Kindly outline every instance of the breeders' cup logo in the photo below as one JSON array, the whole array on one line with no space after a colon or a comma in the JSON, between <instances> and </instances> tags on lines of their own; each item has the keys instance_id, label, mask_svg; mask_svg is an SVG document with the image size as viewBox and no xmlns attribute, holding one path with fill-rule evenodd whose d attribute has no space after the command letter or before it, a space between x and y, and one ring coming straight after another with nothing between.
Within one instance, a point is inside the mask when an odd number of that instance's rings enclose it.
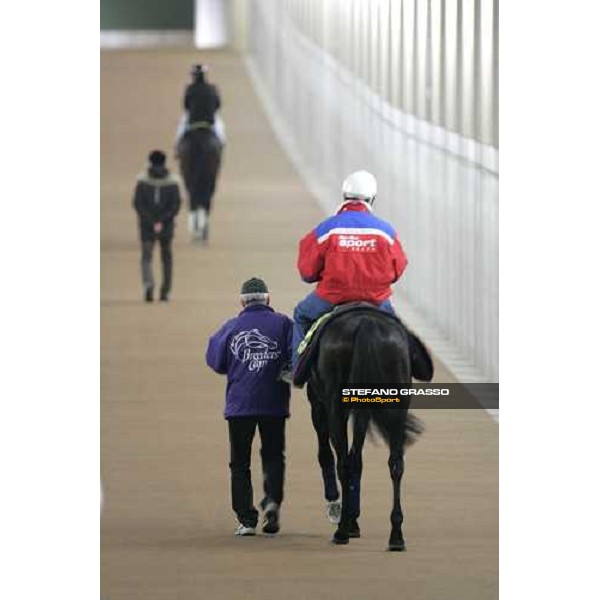
<instances>
[{"instance_id":1,"label":"breeders' cup logo","mask_svg":"<svg viewBox=\"0 0 600 600\"><path fill-rule=\"evenodd\" d=\"M260 333L258 329L251 329L253 330L243 331L234 336L230 344L230 349L234 356L240 361L248 364L248 370L251 372L258 372L271 360L277 360L281 353L278 342Z\"/></svg>"}]
</instances>

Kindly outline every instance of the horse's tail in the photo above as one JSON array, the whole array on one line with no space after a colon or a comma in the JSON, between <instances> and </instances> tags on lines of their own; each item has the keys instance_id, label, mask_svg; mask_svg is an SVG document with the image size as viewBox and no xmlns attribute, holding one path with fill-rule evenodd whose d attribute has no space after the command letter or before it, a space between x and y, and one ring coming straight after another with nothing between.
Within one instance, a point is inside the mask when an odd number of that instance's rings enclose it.
<instances>
[{"instance_id":1,"label":"horse's tail","mask_svg":"<svg viewBox=\"0 0 600 600\"><path fill-rule=\"evenodd\" d=\"M374 340L372 325L368 319L363 319L356 328L354 336L353 351L348 378L349 384L367 384L388 383L389 373ZM366 429L372 435L373 424L388 443L391 436L402 435L404 440L404 445L412 445L424 430L424 423L411 412L405 413L405 419L390 419L389 417L395 409L360 409L353 411L355 435L358 429ZM395 426L403 426L403 431L397 431Z\"/></svg>"},{"instance_id":2,"label":"horse's tail","mask_svg":"<svg viewBox=\"0 0 600 600\"><path fill-rule=\"evenodd\" d=\"M354 333L353 350L348 377L348 384L367 383L375 383L377 380L384 381L385 375L379 356L376 345L373 341L372 328L370 324L370 319L363 318L359 323Z\"/></svg>"},{"instance_id":3,"label":"horse's tail","mask_svg":"<svg viewBox=\"0 0 600 600\"><path fill-rule=\"evenodd\" d=\"M422 420L417 417L412 413L408 412L406 417L405 424L405 432L404 445L407 446L414 444L417 440L419 436L423 433L425 428Z\"/></svg>"},{"instance_id":4,"label":"horse's tail","mask_svg":"<svg viewBox=\"0 0 600 600\"><path fill-rule=\"evenodd\" d=\"M396 439L401 436L403 446L410 446L416 442L425 429L423 421L410 412L398 411L395 409L373 409L370 422L371 428L374 426L388 444L392 438ZM383 411L389 411L386 415ZM364 411L356 411L360 413Z\"/></svg>"},{"instance_id":5,"label":"horse's tail","mask_svg":"<svg viewBox=\"0 0 600 600\"><path fill-rule=\"evenodd\" d=\"M369 327L366 320L361 320L354 333L352 357L348 374L348 384L367 383L372 376L370 363L366 364L374 354L374 349L372 339L368 332ZM368 433L370 438L374 443L376 441L370 426L373 412L369 409L360 409L352 411L354 436L354 440Z\"/></svg>"}]
</instances>

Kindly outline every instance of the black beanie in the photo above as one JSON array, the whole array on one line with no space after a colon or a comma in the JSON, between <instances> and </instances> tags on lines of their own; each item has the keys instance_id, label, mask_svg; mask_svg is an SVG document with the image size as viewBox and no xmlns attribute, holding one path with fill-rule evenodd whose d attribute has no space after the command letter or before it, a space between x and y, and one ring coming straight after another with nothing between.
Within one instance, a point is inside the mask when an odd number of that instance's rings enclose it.
<instances>
[{"instance_id":1,"label":"black beanie","mask_svg":"<svg viewBox=\"0 0 600 600\"><path fill-rule=\"evenodd\" d=\"M205 79L205 74L207 70L206 66L201 64L197 64L192 67L192 69L191 74L195 81L199 81L203 82Z\"/></svg>"},{"instance_id":2,"label":"black beanie","mask_svg":"<svg viewBox=\"0 0 600 600\"><path fill-rule=\"evenodd\" d=\"M150 153L148 158L151 165L154 166L164 166L166 161L166 157L165 153L159 150L155 150Z\"/></svg>"},{"instance_id":3,"label":"black beanie","mask_svg":"<svg viewBox=\"0 0 600 600\"><path fill-rule=\"evenodd\" d=\"M261 279L253 277L242 284L241 293L242 295L251 294L269 294L268 289L266 283Z\"/></svg>"}]
</instances>

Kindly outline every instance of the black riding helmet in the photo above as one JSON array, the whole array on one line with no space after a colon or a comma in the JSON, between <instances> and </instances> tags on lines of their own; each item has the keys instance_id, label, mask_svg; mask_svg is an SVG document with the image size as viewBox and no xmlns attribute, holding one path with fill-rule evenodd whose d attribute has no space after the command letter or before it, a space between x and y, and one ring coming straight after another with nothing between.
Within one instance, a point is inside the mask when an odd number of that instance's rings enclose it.
<instances>
[{"instance_id":1,"label":"black riding helmet","mask_svg":"<svg viewBox=\"0 0 600 600\"><path fill-rule=\"evenodd\" d=\"M192 67L190 74L195 81L203 81L206 73L208 69L205 65L201 64L197 64Z\"/></svg>"}]
</instances>

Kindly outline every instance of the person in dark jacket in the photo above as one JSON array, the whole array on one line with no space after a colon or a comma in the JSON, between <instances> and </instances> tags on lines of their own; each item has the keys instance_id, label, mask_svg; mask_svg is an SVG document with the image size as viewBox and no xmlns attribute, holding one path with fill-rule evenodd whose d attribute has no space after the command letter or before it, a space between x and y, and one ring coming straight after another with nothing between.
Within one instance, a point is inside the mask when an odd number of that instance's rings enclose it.
<instances>
[{"instance_id":1,"label":"person in dark jacket","mask_svg":"<svg viewBox=\"0 0 600 600\"><path fill-rule=\"evenodd\" d=\"M291 359L292 321L286 316L273 310L270 306L269 292L264 281L253 277L244 283L241 290L242 313L228 321L210 338L205 361L216 372L227 376L226 398L224 415L228 422L230 446L230 462L232 505L239 522L236 535L254 535L258 520L258 512L254 506L250 467L252 443L257 426L261 439L261 454L264 479L264 497L260 505L264 512L263 532L273 534L279 532L279 514L283 496L285 464L285 423L289 415L290 385L280 379L280 374Z\"/></svg>"},{"instance_id":2,"label":"person in dark jacket","mask_svg":"<svg viewBox=\"0 0 600 600\"><path fill-rule=\"evenodd\" d=\"M152 258L155 241L159 241L160 245L163 274L160 296L161 301L168 301L172 283L173 260L171 247L175 225L175 217L179 210L181 202L178 180L172 175L166 167L166 156L161 150L155 150L149 154L149 168L138 177L134 195L134 207L138 215L139 228L142 245L142 276L146 302L153 302L154 284L152 265Z\"/></svg>"},{"instance_id":3,"label":"person in dark jacket","mask_svg":"<svg viewBox=\"0 0 600 600\"><path fill-rule=\"evenodd\" d=\"M214 125L215 114L221 106L221 100L217 87L206 80L206 75L207 69L205 65L195 65L192 69L192 83L187 86L184 97L184 108L188 113L188 130L192 130L201 124L206 123L210 125Z\"/></svg>"},{"instance_id":4,"label":"person in dark jacket","mask_svg":"<svg viewBox=\"0 0 600 600\"><path fill-rule=\"evenodd\" d=\"M185 131L178 145L178 153L182 173L189 198L189 228L193 239L205 242L208 240L208 223L212 200L216 187L216 182L221 164L222 142L215 128L215 116L222 104L217 87L205 80L207 68L203 65L195 65L192 70L192 83L186 87L183 104L188 117Z\"/></svg>"}]
</instances>

